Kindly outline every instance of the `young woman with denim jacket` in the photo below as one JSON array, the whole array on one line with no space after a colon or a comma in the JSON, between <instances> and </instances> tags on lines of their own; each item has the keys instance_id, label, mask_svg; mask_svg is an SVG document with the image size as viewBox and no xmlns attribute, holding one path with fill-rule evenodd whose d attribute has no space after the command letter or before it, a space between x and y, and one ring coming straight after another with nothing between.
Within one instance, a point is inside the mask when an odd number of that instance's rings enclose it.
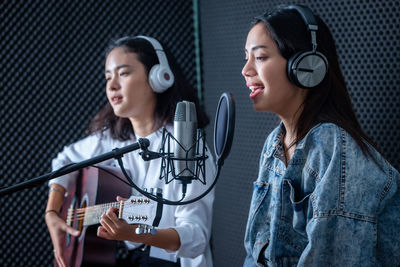
<instances>
[{"instance_id":1,"label":"young woman with denim jacket","mask_svg":"<svg viewBox=\"0 0 400 267\"><path fill-rule=\"evenodd\" d=\"M248 34L245 47L246 61L242 73L251 91L250 95L255 110L276 113L282 122L267 138L261 154L259 174L254 189L245 236L245 248L247 253L244 266L400 266L400 173L385 160L372 141L362 130L356 118L338 61L334 41L326 25L319 17L314 16L319 28L311 27L304 15L313 16L310 10L305 7L284 6L256 18ZM322 69L317 66L311 65L294 70L293 55L302 51L308 51L317 56L316 62L323 65L322 76L316 72ZM311 76L311 80L303 79L306 75Z\"/></svg>"}]
</instances>

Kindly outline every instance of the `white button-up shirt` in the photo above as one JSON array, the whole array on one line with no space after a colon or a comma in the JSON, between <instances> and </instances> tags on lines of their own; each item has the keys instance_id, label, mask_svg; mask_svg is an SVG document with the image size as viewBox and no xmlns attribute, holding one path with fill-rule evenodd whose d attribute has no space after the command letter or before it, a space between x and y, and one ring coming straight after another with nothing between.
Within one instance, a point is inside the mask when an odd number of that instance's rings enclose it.
<instances>
[{"instance_id":1,"label":"white button-up shirt","mask_svg":"<svg viewBox=\"0 0 400 267\"><path fill-rule=\"evenodd\" d=\"M212 261L209 243L211 233L212 215L212 209L214 198L214 189L200 200L190 204L178 206L168 205L164 205L161 220L158 228L174 228L179 234L181 246L178 251L174 252L155 247L151 247L150 255L159 258L175 261L176 257L180 257L181 266L203 266L208 267L212 266ZM135 184L141 188L161 188L163 191L163 197L169 200L180 200L182 194L181 186L176 180L166 185L164 181L160 179L161 158L149 161L144 161L139 153L140 149L126 154L122 158L125 167L129 172ZM78 162L112 151L112 149L126 146L132 144L135 140L121 141L111 138L109 131L105 131L102 136L100 133L93 134L77 142L65 147L52 162L53 171L73 162ZM215 177L215 165L211 153L207 153L208 157L206 161L206 186L198 181L194 181L187 186L187 193L184 201L189 200L199 195L209 188ZM54 183L63 186L68 191L75 186L75 181L76 173L68 174L49 181L49 185ZM163 127L145 137L151 142L148 150L158 152L162 143ZM116 159L111 159L101 164L118 166ZM141 244L126 241L128 249L133 249ZM173 133L173 126L169 125L165 128L171 133ZM138 196L138 192L133 191L133 194Z\"/></svg>"}]
</instances>

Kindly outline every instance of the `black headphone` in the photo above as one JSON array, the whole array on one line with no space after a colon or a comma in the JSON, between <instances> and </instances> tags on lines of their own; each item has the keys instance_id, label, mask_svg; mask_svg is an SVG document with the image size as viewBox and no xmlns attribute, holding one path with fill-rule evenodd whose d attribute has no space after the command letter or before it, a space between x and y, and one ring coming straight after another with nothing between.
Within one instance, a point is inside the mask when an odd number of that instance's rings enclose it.
<instances>
[{"instance_id":1,"label":"black headphone","mask_svg":"<svg viewBox=\"0 0 400 267\"><path fill-rule=\"evenodd\" d=\"M165 91L173 85L174 81L174 76L169 66L167 58L165 53L160 43L155 39L151 37L139 35L134 38L139 38L143 39L147 41L151 44L157 55L159 62L159 64L154 65L151 69L149 73L149 83L155 93L161 93Z\"/></svg>"},{"instance_id":2,"label":"black headphone","mask_svg":"<svg viewBox=\"0 0 400 267\"><path fill-rule=\"evenodd\" d=\"M296 10L301 16L311 34L312 51L302 51L295 54L289 58L287 65L287 73L290 81L301 88L309 89L318 86L326 76L328 68L328 62L325 56L321 53L316 51L317 47L317 42L316 33L318 29L318 23L312 11L308 8L304 6L294 5L290 5L286 9Z\"/></svg>"}]
</instances>

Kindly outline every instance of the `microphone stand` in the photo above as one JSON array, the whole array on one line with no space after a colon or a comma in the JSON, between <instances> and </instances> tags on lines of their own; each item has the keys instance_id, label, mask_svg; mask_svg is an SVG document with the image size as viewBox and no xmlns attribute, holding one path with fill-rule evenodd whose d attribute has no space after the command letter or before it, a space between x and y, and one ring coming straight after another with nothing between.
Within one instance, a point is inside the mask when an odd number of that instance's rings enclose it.
<instances>
[{"instance_id":1,"label":"microphone stand","mask_svg":"<svg viewBox=\"0 0 400 267\"><path fill-rule=\"evenodd\" d=\"M125 153L131 152L138 149L147 150L150 144L149 140L145 138L139 138L138 142L121 148L114 148L111 152L105 153L87 160L82 161L77 163L73 163L50 173L37 177L21 183L0 189L0 197L4 195L12 193L23 189L32 188L40 185L47 181L55 178L93 165L107 160L113 158L117 159L122 157Z\"/></svg>"}]
</instances>

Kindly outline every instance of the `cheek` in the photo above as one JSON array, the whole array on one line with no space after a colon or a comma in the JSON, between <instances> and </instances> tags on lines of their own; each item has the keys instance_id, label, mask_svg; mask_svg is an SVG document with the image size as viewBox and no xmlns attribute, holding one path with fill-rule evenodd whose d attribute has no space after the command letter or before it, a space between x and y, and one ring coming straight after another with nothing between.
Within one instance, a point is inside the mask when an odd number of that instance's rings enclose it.
<instances>
[{"instance_id":1,"label":"cheek","mask_svg":"<svg viewBox=\"0 0 400 267\"><path fill-rule=\"evenodd\" d=\"M105 88L105 92L107 96L109 96L111 92L110 88L109 90L107 85L106 84Z\"/></svg>"},{"instance_id":2,"label":"cheek","mask_svg":"<svg viewBox=\"0 0 400 267\"><path fill-rule=\"evenodd\" d=\"M286 65L285 65L279 64L281 65L276 65L268 70L264 72L264 78L266 83L271 86L278 87L285 87L289 85L290 85L286 71Z\"/></svg>"}]
</instances>

